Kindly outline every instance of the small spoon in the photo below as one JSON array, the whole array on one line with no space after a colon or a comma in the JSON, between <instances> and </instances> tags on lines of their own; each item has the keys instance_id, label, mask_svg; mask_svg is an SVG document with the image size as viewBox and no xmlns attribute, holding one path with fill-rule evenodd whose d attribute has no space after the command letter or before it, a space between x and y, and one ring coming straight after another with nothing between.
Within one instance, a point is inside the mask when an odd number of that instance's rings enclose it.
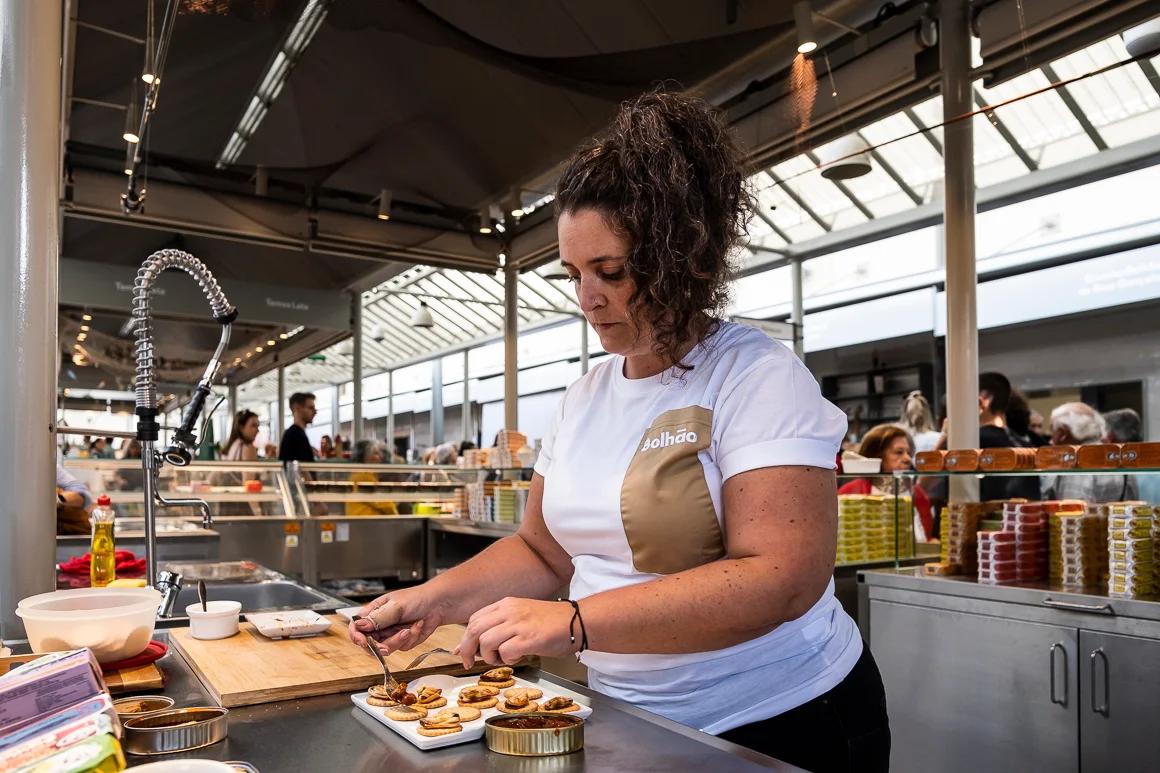
<instances>
[{"instance_id":1,"label":"small spoon","mask_svg":"<svg viewBox=\"0 0 1160 773\"><path fill-rule=\"evenodd\" d=\"M197 580L197 587L198 597L202 606L203 612L208 612L206 594L206 586L204 580Z\"/></svg>"}]
</instances>

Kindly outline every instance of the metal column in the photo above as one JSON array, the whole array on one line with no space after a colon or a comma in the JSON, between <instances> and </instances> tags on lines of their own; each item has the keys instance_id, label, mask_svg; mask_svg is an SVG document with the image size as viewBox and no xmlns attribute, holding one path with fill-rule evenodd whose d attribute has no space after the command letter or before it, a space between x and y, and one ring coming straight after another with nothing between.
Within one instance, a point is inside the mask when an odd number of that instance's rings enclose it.
<instances>
[{"instance_id":1,"label":"metal column","mask_svg":"<svg viewBox=\"0 0 1160 773\"><path fill-rule=\"evenodd\" d=\"M793 347L796 356L804 362L804 300L802 258L795 258L790 259L791 271L792 297L792 311L791 322L795 325Z\"/></svg>"},{"instance_id":2,"label":"metal column","mask_svg":"<svg viewBox=\"0 0 1160 773\"><path fill-rule=\"evenodd\" d=\"M276 410L271 418L271 423L276 443L280 444L281 438L286 428L285 423L285 415L287 408L285 389L285 369L280 366L277 369L277 389Z\"/></svg>"},{"instance_id":3,"label":"metal column","mask_svg":"<svg viewBox=\"0 0 1160 773\"><path fill-rule=\"evenodd\" d=\"M589 370L589 339L588 330L589 326L586 317L580 316L580 344L581 350L580 357L581 375L587 374Z\"/></svg>"},{"instance_id":4,"label":"metal column","mask_svg":"<svg viewBox=\"0 0 1160 773\"><path fill-rule=\"evenodd\" d=\"M950 422L948 443L950 448L977 448L979 440L978 413L978 349L976 291L975 221L976 214L972 119L955 120L974 110L971 77L971 12L968 0L942 0L940 7L940 42L942 61L942 96L944 120L950 121L944 129L944 204L947 316L946 357L947 410ZM951 498L977 498L977 480L952 480ZM974 491L955 484L971 483Z\"/></svg>"},{"instance_id":5,"label":"metal column","mask_svg":"<svg viewBox=\"0 0 1160 773\"><path fill-rule=\"evenodd\" d=\"M388 393L387 398L387 437L393 454L395 451L395 417L393 399L394 388L393 387L393 371L388 371L387 374L388 379L387 388Z\"/></svg>"},{"instance_id":6,"label":"metal column","mask_svg":"<svg viewBox=\"0 0 1160 773\"><path fill-rule=\"evenodd\" d=\"M340 384L332 384L331 401L331 433L332 440L336 439L340 434L341 425L340 418L340 403L339 399L340 393Z\"/></svg>"},{"instance_id":7,"label":"metal column","mask_svg":"<svg viewBox=\"0 0 1160 773\"><path fill-rule=\"evenodd\" d=\"M352 374L353 406L351 438L351 445L352 449L363 437L362 375L363 365L363 339L362 310L361 292L355 292L352 297L351 318L353 341Z\"/></svg>"},{"instance_id":8,"label":"metal column","mask_svg":"<svg viewBox=\"0 0 1160 773\"><path fill-rule=\"evenodd\" d=\"M227 433L232 432L234 422L236 418L239 409L237 402L237 385L230 383L227 388L228 418L228 422Z\"/></svg>"},{"instance_id":9,"label":"metal column","mask_svg":"<svg viewBox=\"0 0 1160 773\"><path fill-rule=\"evenodd\" d=\"M0 603L0 639L24 638L24 627L14 611L20 598L54 590L55 521L52 507L55 478L55 408L59 354L57 331L59 219L62 4L27 0L0 0L0 70L3 74L0 92L0 293L5 300L0 313L0 401L6 407L8 443L0 445Z\"/></svg>"},{"instance_id":10,"label":"metal column","mask_svg":"<svg viewBox=\"0 0 1160 773\"><path fill-rule=\"evenodd\" d=\"M473 433L471 432L472 416L470 399L469 374L469 367L470 361L469 354L470 350L465 349L463 353L463 392L462 415L462 438L464 442L470 442L473 438Z\"/></svg>"},{"instance_id":11,"label":"metal column","mask_svg":"<svg viewBox=\"0 0 1160 773\"><path fill-rule=\"evenodd\" d=\"M430 423L432 446L438 445L444 442L444 417L442 363L442 357L436 357L431 362L431 402Z\"/></svg>"},{"instance_id":12,"label":"metal column","mask_svg":"<svg viewBox=\"0 0 1160 773\"><path fill-rule=\"evenodd\" d=\"M514 265L509 264L504 267L505 288L504 303L504 342L505 346L504 369L504 397L505 429L518 430L518 271Z\"/></svg>"}]
</instances>

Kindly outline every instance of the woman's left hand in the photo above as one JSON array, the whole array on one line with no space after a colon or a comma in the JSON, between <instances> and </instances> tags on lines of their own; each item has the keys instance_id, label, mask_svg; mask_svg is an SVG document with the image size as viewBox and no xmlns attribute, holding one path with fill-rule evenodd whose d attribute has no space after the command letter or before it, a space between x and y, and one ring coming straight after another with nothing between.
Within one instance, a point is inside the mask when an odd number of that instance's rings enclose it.
<instances>
[{"instance_id":1,"label":"woman's left hand","mask_svg":"<svg viewBox=\"0 0 1160 773\"><path fill-rule=\"evenodd\" d=\"M555 656L559 657L571 654L576 650L570 640L569 626L574 611L568 602L549 602L523 598L507 597L474 613L469 620L463 637L456 651L463 659L465 669L472 667L477 653L486 662L492 664L512 664L527 655Z\"/></svg>"}]
</instances>

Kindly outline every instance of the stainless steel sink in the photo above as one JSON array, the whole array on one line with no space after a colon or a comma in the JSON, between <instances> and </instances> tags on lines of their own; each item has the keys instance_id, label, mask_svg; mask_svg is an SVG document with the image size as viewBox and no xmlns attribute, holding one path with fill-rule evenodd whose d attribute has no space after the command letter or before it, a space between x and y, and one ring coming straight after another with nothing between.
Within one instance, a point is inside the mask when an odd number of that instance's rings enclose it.
<instances>
[{"instance_id":1,"label":"stainless steel sink","mask_svg":"<svg viewBox=\"0 0 1160 773\"><path fill-rule=\"evenodd\" d=\"M309 609L320 612L331 612L351 604L290 580L269 580L255 583L207 583L207 599L212 600L233 600L241 603L243 613L295 609ZM185 607L198 602L196 586L188 583L180 592L174 607L174 617L166 620L185 620Z\"/></svg>"}]
</instances>

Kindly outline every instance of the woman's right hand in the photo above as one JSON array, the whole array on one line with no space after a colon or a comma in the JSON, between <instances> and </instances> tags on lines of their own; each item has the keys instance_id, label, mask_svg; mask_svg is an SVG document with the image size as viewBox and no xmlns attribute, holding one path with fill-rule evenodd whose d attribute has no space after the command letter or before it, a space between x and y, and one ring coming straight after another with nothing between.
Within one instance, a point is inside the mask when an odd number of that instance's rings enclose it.
<instances>
[{"instance_id":1,"label":"woman's right hand","mask_svg":"<svg viewBox=\"0 0 1160 773\"><path fill-rule=\"evenodd\" d=\"M351 641L364 647L368 638L377 642L379 648L385 655L414 648L427 639L446 619L446 609L425 585L385 593L364 606L359 613L360 619L351 621L348 630Z\"/></svg>"}]
</instances>

